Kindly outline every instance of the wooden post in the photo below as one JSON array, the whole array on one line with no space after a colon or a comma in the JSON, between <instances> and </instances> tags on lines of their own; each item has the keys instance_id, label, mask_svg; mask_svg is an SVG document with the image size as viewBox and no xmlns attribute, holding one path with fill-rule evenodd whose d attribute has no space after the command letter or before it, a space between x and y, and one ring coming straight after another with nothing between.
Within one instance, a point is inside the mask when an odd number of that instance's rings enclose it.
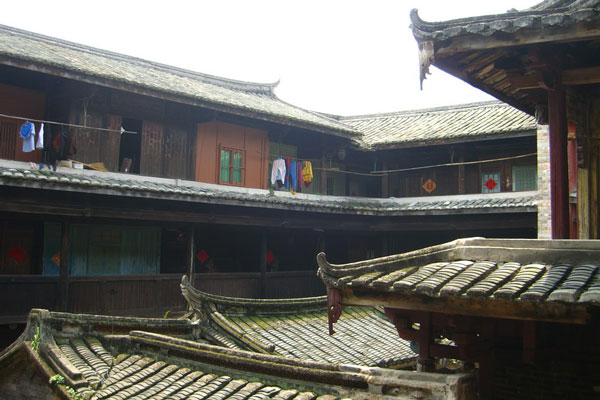
<instances>
[{"instance_id":1,"label":"wooden post","mask_svg":"<svg viewBox=\"0 0 600 400\"><path fill-rule=\"evenodd\" d=\"M389 187L390 175L388 174L384 174L386 175L381 176L381 196L382 198L386 198L390 197L389 192ZM382 170L386 171L387 169L387 164L385 161L382 166Z\"/></svg>"},{"instance_id":2,"label":"wooden post","mask_svg":"<svg viewBox=\"0 0 600 400\"><path fill-rule=\"evenodd\" d=\"M557 85L556 89L547 91L548 99L549 132L550 138L550 170L551 192L551 207L552 239L564 239L569 238L569 232L570 228L569 219L569 208L567 146L567 134L568 130L566 110L566 95L563 85Z\"/></svg>"},{"instance_id":3,"label":"wooden post","mask_svg":"<svg viewBox=\"0 0 600 400\"><path fill-rule=\"evenodd\" d=\"M267 276L266 277L267 269L267 252L268 250L267 235L266 231L261 231L261 243L259 264L260 272L260 280L259 284L260 298L265 298L266 294Z\"/></svg>"},{"instance_id":4,"label":"wooden post","mask_svg":"<svg viewBox=\"0 0 600 400\"><path fill-rule=\"evenodd\" d=\"M194 286L194 277L195 255L195 230L194 226L191 226L188 231L188 259L187 272L189 280L192 286Z\"/></svg>"},{"instance_id":5,"label":"wooden post","mask_svg":"<svg viewBox=\"0 0 600 400\"><path fill-rule=\"evenodd\" d=\"M419 354L417 366L417 370L420 372L435 372L435 362L431 355L431 346L433 341L432 326L432 317L430 312L422 312L420 320L420 327L418 333Z\"/></svg>"},{"instance_id":6,"label":"wooden post","mask_svg":"<svg viewBox=\"0 0 600 400\"><path fill-rule=\"evenodd\" d=\"M188 258L187 273L191 286L195 287L194 269L195 263L195 227L191 226L188 231ZM187 310L189 312L193 312L193 307L188 301Z\"/></svg>"},{"instance_id":7,"label":"wooden post","mask_svg":"<svg viewBox=\"0 0 600 400\"><path fill-rule=\"evenodd\" d=\"M69 262L70 232L70 224L64 221L61 225L61 245L60 250L59 273L59 309L62 311L68 311L68 307L69 301L68 302L69 282Z\"/></svg>"},{"instance_id":8,"label":"wooden post","mask_svg":"<svg viewBox=\"0 0 600 400\"><path fill-rule=\"evenodd\" d=\"M321 157L320 182L320 189L321 195L327 195L327 171L323 168L326 168L326 159L324 155Z\"/></svg>"}]
</instances>

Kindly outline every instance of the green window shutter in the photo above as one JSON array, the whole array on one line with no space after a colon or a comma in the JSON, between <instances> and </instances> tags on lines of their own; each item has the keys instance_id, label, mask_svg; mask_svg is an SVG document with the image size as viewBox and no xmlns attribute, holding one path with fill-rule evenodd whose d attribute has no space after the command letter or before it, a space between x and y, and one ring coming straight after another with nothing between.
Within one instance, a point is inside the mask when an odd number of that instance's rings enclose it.
<instances>
[{"instance_id":1,"label":"green window shutter","mask_svg":"<svg viewBox=\"0 0 600 400\"><path fill-rule=\"evenodd\" d=\"M233 177L232 182L235 183L242 183L242 176L243 158L243 154L240 152L234 152L233 155L234 155L233 164Z\"/></svg>"},{"instance_id":2,"label":"green window shutter","mask_svg":"<svg viewBox=\"0 0 600 400\"><path fill-rule=\"evenodd\" d=\"M228 150L221 150L220 169L220 181L223 182L230 182L230 178L229 174L230 168L230 164L231 152Z\"/></svg>"}]
</instances>

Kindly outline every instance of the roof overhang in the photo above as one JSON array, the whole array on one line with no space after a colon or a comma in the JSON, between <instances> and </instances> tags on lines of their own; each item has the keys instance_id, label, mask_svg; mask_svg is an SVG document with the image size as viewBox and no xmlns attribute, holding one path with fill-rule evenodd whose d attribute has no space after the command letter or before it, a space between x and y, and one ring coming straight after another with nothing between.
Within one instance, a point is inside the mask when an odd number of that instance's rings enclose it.
<instances>
[{"instance_id":1,"label":"roof overhang","mask_svg":"<svg viewBox=\"0 0 600 400\"><path fill-rule=\"evenodd\" d=\"M552 89L556 84L575 85L600 83L600 60L592 55L597 54L600 47L600 9L589 2L582 6L526 10L504 14L467 18L437 23L426 22L420 19L416 10L411 11L412 29L419 46L419 55L422 83L429 71L429 66L433 65L462 80L532 115L536 114L536 106L547 105L546 89Z\"/></svg>"}]
</instances>

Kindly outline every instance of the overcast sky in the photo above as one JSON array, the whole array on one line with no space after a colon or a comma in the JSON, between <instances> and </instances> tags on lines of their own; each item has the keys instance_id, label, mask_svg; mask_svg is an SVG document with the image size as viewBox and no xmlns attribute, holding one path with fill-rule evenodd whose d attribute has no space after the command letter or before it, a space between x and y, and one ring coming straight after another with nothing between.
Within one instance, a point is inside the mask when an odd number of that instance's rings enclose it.
<instances>
[{"instance_id":1,"label":"overcast sky","mask_svg":"<svg viewBox=\"0 0 600 400\"><path fill-rule=\"evenodd\" d=\"M276 92L281 99L307 109L342 115L368 114L457 104L493 99L481 92L437 69L432 69L432 74L424 83L424 91L419 90L417 45L409 28L409 11L417 7L420 17L430 22L477 15L503 13L512 8L523 9L536 4L540 0L395 0L332 1L324 0L278 1L244 0L184 1L180 0L144 1L125 0L79 1L46 0L42 1L13 0L1 2L0 23L92 46L213 75L253 82L280 82Z\"/></svg>"}]
</instances>

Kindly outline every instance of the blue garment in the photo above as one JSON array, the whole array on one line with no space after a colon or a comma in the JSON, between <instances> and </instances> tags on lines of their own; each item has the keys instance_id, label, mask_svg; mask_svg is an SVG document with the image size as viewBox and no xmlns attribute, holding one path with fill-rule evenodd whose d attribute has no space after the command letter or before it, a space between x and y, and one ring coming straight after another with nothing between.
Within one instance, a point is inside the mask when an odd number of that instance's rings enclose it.
<instances>
[{"instance_id":1,"label":"blue garment","mask_svg":"<svg viewBox=\"0 0 600 400\"><path fill-rule=\"evenodd\" d=\"M297 163L296 161L292 161L291 163L290 161L290 169L289 173L290 181L290 188L294 191L296 191L297 185Z\"/></svg>"},{"instance_id":2,"label":"blue garment","mask_svg":"<svg viewBox=\"0 0 600 400\"><path fill-rule=\"evenodd\" d=\"M21 138L23 139L23 145L22 152L32 152L35 148L35 128L34 124L30 122L27 122L22 125L19 133Z\"/></svg>"}]
</instances>

